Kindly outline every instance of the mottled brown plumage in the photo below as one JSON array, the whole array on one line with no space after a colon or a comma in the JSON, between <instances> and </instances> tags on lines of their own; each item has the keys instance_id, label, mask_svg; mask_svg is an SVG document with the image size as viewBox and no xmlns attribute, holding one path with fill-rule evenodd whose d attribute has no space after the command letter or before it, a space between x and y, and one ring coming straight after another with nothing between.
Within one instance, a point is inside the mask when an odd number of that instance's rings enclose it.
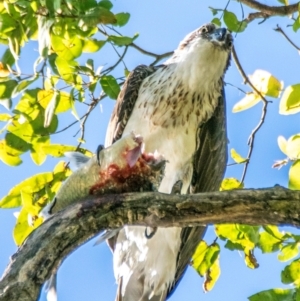
<instances>
[{"instance_id":1,"label":"mottled brown plumage","mask_svg":"<svg viewBox=\"0 0 300 301\"><path fill-rule=\"evenodd\" d=\"M223 76L229 64L232 36L226 29L219 29L213 24L207 24L194 31L185 38L173 55L165 64L155 67L138 66L128 77L121 91L108 128L106 143L110 144L132 130L145 137L146 151L158 150L169 162L166 167L165 176L160 187L161 192L170 193L178 190L178 182L182 193L192 193L218 190L224 174L227 158L227 145L225 114L225 100L223 86ZM163 301L175 288L183 274L197 245L205 233L205 227L157 229L150 239L145 238L143 227L126 227L119 232L119 236L111 239L110 244L115 252L114 259L115 275L119 284L117 301Z\"/></svg>"}]
</instances>

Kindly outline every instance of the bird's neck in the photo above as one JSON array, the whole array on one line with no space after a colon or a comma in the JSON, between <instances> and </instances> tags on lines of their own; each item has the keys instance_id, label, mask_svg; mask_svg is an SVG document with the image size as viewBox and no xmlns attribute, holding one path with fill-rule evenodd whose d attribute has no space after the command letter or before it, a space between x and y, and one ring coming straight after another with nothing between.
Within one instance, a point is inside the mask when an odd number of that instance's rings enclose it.
<instances>
[{"instance_id":1,"label":"bird's neck","mask_svg":"<svg viewBox=\"0 0 300 301\"><path fill-rule=\"evenodd\" d=\"M219 85L219 81L223 78L228 62L228 53L213 45L210 43L204 43L206 44L196 45L175 51L174 55L166 63L166 65L174 65L174 74L181 78L184 83L193 91L201 90L201 92L208 91L215 88L216 85Z\"/></svg>"}]
</instances>

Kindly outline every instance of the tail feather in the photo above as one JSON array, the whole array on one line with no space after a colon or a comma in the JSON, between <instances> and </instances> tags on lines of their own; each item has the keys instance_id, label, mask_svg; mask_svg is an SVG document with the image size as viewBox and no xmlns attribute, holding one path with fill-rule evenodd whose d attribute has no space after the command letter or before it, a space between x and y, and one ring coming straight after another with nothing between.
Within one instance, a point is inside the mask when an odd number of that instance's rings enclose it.
<instances>
[{"instance_id":1,"label":"tail feather","mask_svg":"<svg viewBox=\"0 0 300 301\"><path fill-rule=\"evenodd\" d=\"M167 296L167 288L163 291L158 294L156 294L150 289L146 291L145 290L145 285L143 279L139 278L138 279L134 273L133 273L125 289L123 289L122 285L123 283L122 278L123 277L119 278L118 285L117 293L115 301L165 301Z\"/></svg>"},{"instance_id":2,"label":"tail feather","mask_svg":"<svg viewBox=\"0 0 300 301\"><path fill-rule=\"evenodd\" d=\"M55 273L56 274L52 274L50 278L46 283L46 288L45 286L46 293L46 297L47 301L57 301L57 291L56 286L57 274Z\"/></svg>"}]
</instances>

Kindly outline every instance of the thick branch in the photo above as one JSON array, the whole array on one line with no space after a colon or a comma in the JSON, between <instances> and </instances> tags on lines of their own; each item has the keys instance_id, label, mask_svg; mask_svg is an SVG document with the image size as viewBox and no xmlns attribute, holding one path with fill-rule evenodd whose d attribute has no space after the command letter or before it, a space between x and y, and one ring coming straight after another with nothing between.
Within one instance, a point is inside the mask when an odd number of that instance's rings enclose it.
<instances>
[{"instance_id":1,"label":"thick branch","mask_svg":"<svg viewBox=\"0 0 300 301\"><path fill-rule=\"evenodd\" d=\"M270 6L266 5L254 0L240 0L240 2L254 9L266 14L270 16L276 16L274 15L284 16L289 15L297 11L298 9L298 4L300 3L296 3L291 5L283 6Z\"/></svg>"},{"instance_id":2,"label":"thick branch","mask_svg":"<svg viewBox=\"0 0 300 301\"><path fill-rule=\"evenodd\" d=\"M83 203L76 204L59 213L48 220L31 234L13 257L4 274L0 283L0 301L30 301L37 300L42 285L57 268L63 259L72 251L102 230L110 228L117 228L128 224L157 226L164 227L177 226L181 227L205 224L230 223L240 223L256 225L271 224L280 224L300 226L300 191L292 191L278 186L270 189L248 190L240 190L205 193L194 195L170 195L158 193L136 193L104 196L91 198Z\"/></svg>"}]
</instances>

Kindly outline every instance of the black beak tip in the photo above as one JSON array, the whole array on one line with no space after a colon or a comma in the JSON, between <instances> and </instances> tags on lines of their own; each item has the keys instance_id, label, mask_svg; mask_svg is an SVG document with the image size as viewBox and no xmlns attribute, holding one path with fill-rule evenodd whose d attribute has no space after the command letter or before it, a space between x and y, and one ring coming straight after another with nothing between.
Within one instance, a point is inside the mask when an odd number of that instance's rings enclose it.
<instances>
[{"instance_id":1,"label":"black beak tip","mask_svg":"<svg viewBox=\"0 0 300 301\"><path fill-rule=\"evenodd\" d=\"M220 41L224 41L226 36L227 30L226 28L218 28L216 31L218 35L218 40Z\"/></svg>"}]
</instances>

